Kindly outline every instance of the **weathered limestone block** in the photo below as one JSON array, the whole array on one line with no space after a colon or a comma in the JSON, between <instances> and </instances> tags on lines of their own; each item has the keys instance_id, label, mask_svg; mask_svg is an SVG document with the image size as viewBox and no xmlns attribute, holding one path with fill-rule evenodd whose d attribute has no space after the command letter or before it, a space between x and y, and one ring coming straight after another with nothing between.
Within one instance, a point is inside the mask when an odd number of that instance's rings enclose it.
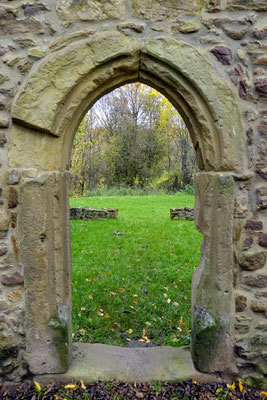
<instances>
[{"instance_id":1,"label":"weathered limestone block","mask_svg":"<svg viewBox=\"0 0 267 400\"><path fill-rule=\"evenodd\" d=\"M2 275L1 278L1 283L5 286L13 286L22 284L24 282L24 278L17 272L13 274Z\"/></svg>"},{"instance_id":2,"label":"weathered limestone block","mask_svg":"<svg viewBox=\"0 0 267 400\"><path fill-rule=\"evenodd\" d=\"M0 128L8 128L9 124L9 115L6 113L0 112Z\"/></svg>"},{"instance_id":3,"label":"weathered limestone block","mask_svg":"<svg viewBox=\"0 0 267 400\"><path fill-rule=\"evenodd\" d=\"M183 95L188 101L194 113L199 116L199 121L205 121L201 127L202 131L201 135L197 136L197 141L200 147L206 170L234 170L242 168L240 164L242 157L237 155L243 147L243 131L239 124L240 116L236 116L237 109L234 111L235 96L229 86L222 85L221 75L217 73L218 69L215 69L208 56L207 52L199 51L194 47L189 45L184 42L173 39L160 38L148 38L143 41L142 46L142 61L144 65L140 74L141 80L147 68L160 76L160 73L164 76L170 73L170 82L175 82L176 86L181 88ZM212 114L221 115L222 120L227 121L229 125L226 129L229 134L228 139L223 143L225 133L221 132L220 139L214 135L215 129L211 127L208 128L210 119L212 120L212 115L207 115L207 108L203 103L204 99L208 105ZM174 69L185 78L181 82L174 73L166 68L162 70L158 64L147 59L146 56L151 56L163 62ZM210 151L214 145L221 154L221 162L224 166L219 166L215 164L220 161L214 159L214 151ZM203 95L202 99L193 98L192 94L197 86ZM231 159L235 165L229 165L227 159L231 153ZM206 128L209 132L209 137L206 136ZM221 131L219 125L216 132ZM200 130L196 128L195 135ZM204 135L206 140L202 141ZM232 145L228 148L230 141ZM194 59L194 64L190 61ZM194 86L189 86L191 82ZM227 114L227 118L222 117ZM213 144L209 145L210 140Z\"/></svg>"},{"instance_id":4,"label":"weathered limestone block","mask_svg":"<svg viewBox=\"0 0 267 400\"><path fill-rule=\"evenodd\" d=\"M146 19L151 19L155 18L164 17L178 16L178 14L184 11L188 11L192 14L199 11L203 8L204 4L204 0L159 0L149 0L145 2L141 0L132 0L132 6L134 11L134 15L138 17L143 17Z\"/></svg>"},{"instance_id":5,"label":"weathered limestone block","mask_svg":"<svg viewBox=\"0 0 267 400\"><path fill-rule=\"evenodd\" d=\"M211 53L216 57L218 61L222 63L224 65L230 65L232 61L232 53L230 49L224 46L217 46L212 49L211 48Z\"/></svg>"},{"instance_id":6,"label":"weathered limestone block","mask_svg":"<svg viewBox=\"0 0 267 400\"><path fill-rule=\"evenodd\" d=\"M120 32L125 33L129 31L129 30L137 33L141 33L143 32L145 28L145 24L138 24L131 22L124 22L117 25L117 28Z\"/></svg>"},{"instance_id":7,"label":"weathered limestone block","mask_svg":"<svg viewBox=\"0 0 267 400\"><path fill-rule=\"evenodd\" d=\"M7 54L9 55L4 56L2 60L4 61L2 62L6 64L10 67L14 66L15 65L19 62L21 58L19 56L11 54Z\"/></svg>"},{"instance_id":8,"label":"weathered limestone block","mask_svg":"<svg viewBox=\"0 0 267 400\"><path fill-rule=\"evenodd\" d=\"M0 333L0 375L4 376L9 373L13 371L17 365L16 361L17 351L17 347L12 343L12 339L11 335L7 335L2 333ZM11 362L7 362L11 360Z\"/></svg>"},{"instance_id":9,"label":"weathered limestone block","mask_svg":"<svg viewBox=\"0 0 267 400\"><path fill-rule=\"evenodd\" d=\"M254 31L254 34L256 38L262 40L266 38L267 36L267 25L265 24L261 24L257 26Z\"/></svg>"},{"instance_id":10,"label":"weathered limestone block","mask_svg":"<svg viewBox=\"0 0 267 400\"><path fill-rule=\"evenodd\" d=\"M241 254L238 261L242 269L250 271L253 271L258 270L264 268L266 260L266 252L262 251L254 250L253 251L249 250L250 251L242 252Z\"/></svg>"},{"instance_id":11,"label":"weathered limestone block","mask_svg":"<svg viewBox=\"0 0 267 400\"><path fill-rule=\"evenodd\" d=\"M33 47L35 48L31 48L28 52L28 54L31 58L32 57L39 59L44 57L46 52L45 50L39 47Z\"/></svg>"},{"instance_id":12,"label":"weathered limestone block","mask_svg":"<svg viewBox=\"0 0 267 400\"><path fill-rule=\"evenodd\" d=\"M267 304L265 303L263 303L258 301L254 301L252 302L251 303L251 309L255 312L260 313L264 313L267 309Z\"/></svg>"},{"instance_id":13,"label":"weathered limestone block","mask_svg":"<svg viewBox=\"0 0 267 400\"><path fill-rule=\"evenodd\" d=\"M0 133L0 148L5 146L5 145L7 142L6 136L2 133Z\"/></svg>"},{"instance_id":14,"label":"weathered limestone block","mask_svg":"<svg viewBox=\"0 0 267 400\"><path fill-rule=\"evenodd\" d=\"M192 359L199 370L207 372L224 371L232 368L232 326L229 317L232 311L234 302L233 295L233 267L234 263L233 246L233 216L235 199L234 194L234 182L232 176L228 174L197 173L196 178L196 192L195 221L197 229L203 234L202 255L201 261L193 276L192 287Z\"/></svg>"},{"instance_id":15,"label":"weathered limestone block","mask_svg":"<svg viewBox=\"0 0 267 400\"><path fill-rule=\"evenodd\" d=\"M11 140L12 142L9 149L9 153L10 167L18 168L23 167L24 172L27 168L29 170L37 168L49 170L57 170L61 163L62 155L60 151L62 144L61 139L55 143L52 135L44 135L43 133L13 124L10 134ZM27 152L25 152L25 148L27 148ZM35 151L37 147L39 151ZM43 157L39 157L41 153Z\"/></svg>"},{"instance_id":16,"label":"weathered limestone block","mask_svg":"<svg viewBox=\"0 0 267 400\"><path fill-rule=\"evenodd\" d=\"M247 143L250 147L253 144L254 140L254 133L253 128L250 127L247 131L246 136L247 134Z\"/></svg>"},{"instance_id":17,"label":"weathered limestone block","mask_svg":"<svg viewBox=\"0 0 267 400\"><path fill-rule=\"evenodd\" d=\"M18 204L18 193L16 189L15 189L12 185L9 190L8 209L9 208L15 208Z\"/></svg>"},{"instance_id":18,"label":"weathered limestone block","mask_svg":"<svg viewBox=\"0 0 267 400\"><path fill-rule=\"evenodd\" d=\"M267 248L267 233L260 232L259 235L259 245L262 247Z\"/></svg>"},{"instance_id":19,"label":"weathered limestone block","mask_svg":"<svg viewBox=\"0 0 267 400\"><path fill-rule=\"evenodd\" d=\"M241 278L241 282L250 287L255 288L266 288L267 286L267 277L266 275L248 276L248 275Z\"/></svg>"},{"instance_id":20,"label":"weathered limestone block","mask_svg":"<svg viewBox=\"0 0 267 400\"><path fill-rule=\"evenodd\" d=\"M7 35L22 34L28 33L33 34L39 34L44 33L44 31L41 23L32 17L27 18L22 20L18 20L13 12L5 11L1 6L0 11L0 36L2 37Z\"/></svg>"},{"instance_id":21,"label":"weathered limestone block","mask_svg":"<svg viewBox=\"0 0 267 400\"><path fill-rule=\"evenodd\" d=\"M7 246L6 246L1 243L0 246L0 257L6 254L8 250Z\"/></svg>"},{"instance_id":22,"label":"weathered limestone block","mask_svg":"<svg viewBox=\"0 0 267 400\"><path fill-rule=\"evenodd\" d=\"M15 168L13 169L11 169L7 172L6 181L8 185L14 185L18 184L20 180L20 176L19 171Z\"/></svg>"},{"instance_id":23,"label":"weathered limestone block","mask_svg":"<svg viewBox=\"0 0 267 400\"><path fill-rule=\"evenodd\" d=\"M19 64L17 68L18 68L18 69L21 74L25 74L30 69L32 65L31 62L27 61L25 62L23 62Z\"/></svg>"},{"instance_id":24,"label":"weathered limestone block","mask_svg":"<svg viewBox=\"0 0 267 400\"><path fill-rule=\"evenodd\" d=\"M8 76L4 75L5 74L0 73L0 84L1 84L8 80Z\"/></svg>"},{"instance_id":25,"label":"weathered limestone block","mask_svg":"<svg viewBox=\"0 0 267 400\"><path fill-rule=\"evenodd\" d=\"M60 17L68 24L72 23L78 20L83 21L100 21L104 20L108 18L113 18L117 19L125 17L126 13L126 4L125 0L108 0L104 2L100 0L86 0L82 2L74 2L71 0L59 0L57 3L57 12Z\"/></svg>"},{"instance_id":26,"label":"weathered limestone block","mask_svg":"<svg viewBox=\"0 0 267 400\"><path fill-rule=\"evenodd\" d=\"M173 33L192 33L196 32L200 29L200 25L198 22L192 21L184 21L177 19L174 24L173 24L171 29Z\"/></svg>"},{"instance_id":27,"label":"weathered limestone block","mask_svg":"<svg viewBox=\"0 0 267 400\"><path fill-rule=\"evenodd\" d=\"M9 221L7 213L3 211L1 211L0 214L0 239L3 239L7 233L9 226Z\"/></svg>"},{"instance_id":28,"label":"weathered limestone block","mask_svg":"<svg viewBox=\"0 0 267 400\"><path fill-rule=\"evenodd\" d=\"M17 303L21 301L22 300L23 290L22 288L18 289L14 289L8 292L7 295L8 300L13 303Z\"/></svg>"},{"instance_id":29,"label":"weathered limestone block","mask_svg":"<svg viewBox=\"0 0 267 400\"><path fill-rule=\"evenodd\" d=\"M248 220L245 226L246 231L247 230L254 231L261 231L263 229L263 225L262 221L252 220Z\"/></svg>"},{"instance_id":30,"label":"weathered limestone block","mask_svg":"<svg viewBox=\"0 0 267 400\"><path fill-rule=\"evenodd\" d=\"M258 11L266 11L267 9L267 5L265 0L228 0L227 3L227 8L230 10L250 10L250 9Z\"/></svg>"},{"instance_id":31,"label":"weathered limestone block","mask_svg":"<svg viewBox=\"0 0 267 400\"><path fill-rule=\"evenodd\" d=\"M65 176L60 174L48 174L39 178L25 181L21 187L21 211L19 215L19 227L21 254L20 259L24 266L25 308L26 342L26 356L31 372L35 374L48 373L58 373L65 372L68 368L71 355L71 317L70 284L70 267L69 230L66 230L68 209Z\"/></svg>"},{"instance_id":32,"label":"weathered limestone block","mask_svg":"<svg viewBox=\"0 0 267 400\"><path fill-rule=\"evenodd\" d=\"M246 297L242 295L239 295L235 297L235 300L236 312L244 312L246 310L247 304L247 299Z\"/></svg>"},{"instance_id":33,"label":"weathered limestone block","mask_svg":"<svg viewBox=\"0 0 267 400\"><path fill-rule=\"evenodd\" d=\"M221 0L206 0L205 3L206 8L208 12L213 13L221 11Z\"/></svg>"},{"instance_id":34,"label":"weathered limestone block","mask_svg":"<svg viewBox=\"0 0 267 400\"><path fill-rule=\"evenodd\" d=\"M35 42L32 38L26 37L28 38L22 37L17 37L19 38L15 38L14 41L16 43L22 48L30 47L31 46L35 46L36 44L36 40Z\"/></svg>"},{"instance_id":35,"label":"weathered limestone block","mask_svg":"<svg viewBox=\"0 0 267 400\"><path fill-rule=\"evenodd\" d=\"M259 210L263 210L267 209L267 188L264 186L260 187L259 186L256 190L256 199L257 209Z\"/></svg>"},{"instance_id":36,"label":"weathered limestone block","mask_svg":"<svg viewBox=\"0 0 267 400\"><path fill-rule=\"evenodd\" d=\"M174 208L170 209L170 213L171 219L177 220L181 219L190 220L194 220L194 208L186 207L182 208Z\"/></svg>"},{"instance_id":37,"label":"weathered limestone block","mask_svg":"<svg viewBox=\"0 0 267 400\"><path fill-rule=\"evenodd\" d=\"M70 219L73 220L98 220L106 218L111 219L116 219L118 216L118 209L105 208L103 209L93 209L89 207L71 207L70 210Z\"/></svg>"},{"instance_id":38,"label":"weathered limestone block","mask_svg":"<svg viewBox=\"0 0 267 400\"><path fill-rule=\"evenodd\" d=\"M132 37L126 37L118 32L112 35L104 33L105 34L98 34L81 42L77 45L69 44L68 49L52 53L40 66L38 74L32 76L22 90L20 97L13 110L13 116L16 121L22 121L24 125L30 126L55 135L60 136L62 129L56 126L56 118L61 106L65 103L65 99L81 79L88 75L88 73L98 66L108 61L110 62L124 55L134 57L129 68L138 61L134 58L140 50L140 44L138 40ZM86 92L79 91L79 102L81 102L81 94L84 98L100 84L90 80L90 90L87 86ZM64 117L60 122L61 126L65 124L65 119L70 117L67 110ZM40 102L42 98L42 113L39 112ZM104 80L106 74L101 78ZM100 73L98 79L102 76Z\"/></svg>"},{"instance_id":39,"label":"weathered limestone block","mask_svg":"<svg viewBox=\"0 0 267 400\"><path fill-rule=\"evenodd\" d=\"M22 8L25 16L28 17L44 12L49 10L48 9L44 4L40 3L35 3L37 4L26 4L22 5Z\"/></svg>"},{"instance_id":40,"label":"weathered limestone block","mask_svg":"<svg viewBox=\"0 0 267 400\"><path fill-rule=\"evenodd\" d=\"M226 35L233 39L237 40L241 40L246 34L250 26L250 23L245 19L234 19L226 17L222 18L213 18L215 17L208 19L203 19L202 21L204 25L206 25L209 29L220 28L224 31Z\"/></svg>"}]
</instances>

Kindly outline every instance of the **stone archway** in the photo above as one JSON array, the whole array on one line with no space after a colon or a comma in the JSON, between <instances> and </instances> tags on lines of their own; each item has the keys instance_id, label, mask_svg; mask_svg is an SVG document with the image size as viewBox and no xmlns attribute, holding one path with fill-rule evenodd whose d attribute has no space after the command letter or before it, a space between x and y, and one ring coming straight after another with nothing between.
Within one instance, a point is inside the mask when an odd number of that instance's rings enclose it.
<instances>
[{"instance_id":1,"label":"stone archway","mask_svg":"<svg viewBox=\"0 0 267 400\"><path fill-rule=\"evenodd\" d=\"M140 81L154 87L166 95L183 116L187 124L203 171L197 176L196 225L204 237L201 263L194 276L192 299L192 356L197 368L204 372L226 372L231 370L233 353L232 336L234 254L233 249L233 223L235 192L234 177L245 173L243 132L235 95L220 69L215 69L206 53L175 39L153 38L136 39L116 33L112 35L106 33L79 38L67 37L62 50L63 38L53 44L51 54L37 65L17 95L12 114L14 124L11 133L9 159L10 167L19 169L22 179L19 187L21 202L18 218L21 263L24 267L25 285L25 320L27 361L33 374L62 373L68 369L72 353L71 334L71 292L70 287L71 267L70 240L68 220L67 172L72 141L78 125L84 114L95 101L106 93L127 82Z\"/></svg>"}]
</instances>

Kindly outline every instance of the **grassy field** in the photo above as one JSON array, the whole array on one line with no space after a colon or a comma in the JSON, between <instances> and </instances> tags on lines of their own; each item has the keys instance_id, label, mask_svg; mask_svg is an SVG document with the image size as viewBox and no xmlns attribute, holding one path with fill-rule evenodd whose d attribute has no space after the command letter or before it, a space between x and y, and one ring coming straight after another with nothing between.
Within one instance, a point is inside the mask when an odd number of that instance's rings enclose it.
<instances>
[{"instance_id":1,"label":"grassy field","mask_svg":"<svg viewBox=\"0 0 267 400\"><path fill-rule=\"evenodd\" d=\"M194 196L179 194L166 196L114 197L74 198L69 201L72 206L89 206L93 208L119 208L119 216L118 220L86 221L71 221L73 276L73 331L74 341L78 341L126 346L134 346L144 344L181 346L190 342L190 317L191 281L194 270L199 263L201 236L196 230L192 221L171 221L169 214L170 207L194 206Z\"/></svg>"}]
</instances>

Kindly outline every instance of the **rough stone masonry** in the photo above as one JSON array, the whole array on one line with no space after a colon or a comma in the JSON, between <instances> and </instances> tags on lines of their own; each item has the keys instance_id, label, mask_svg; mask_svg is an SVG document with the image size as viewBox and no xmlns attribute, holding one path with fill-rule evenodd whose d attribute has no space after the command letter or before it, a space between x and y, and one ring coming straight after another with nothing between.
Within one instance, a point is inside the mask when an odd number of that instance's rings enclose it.
<instances>
[{"instance_id":1,"label":"rough stone masonry","mask_svg":"<svg viewBox=\"0 0 267 400\"><path fill-rule=\"evenodd\" d=\"M102 95L127 82L139 81L155 87L170 99L187 123L197 155L200 171L196 178L196 196L195 219L197 229L203 234L202 258L192 281L192 337L191 354L196 368L203 372L239 377L249 383L266 388L267 374L267 184L267 71L267 4L265 0L41 0L2 0L0 7L0 290L0 380L19 381L38 374L59 374L68 370L72 354L71 333L71 260L68 197L68 168L73 137L84 113Z\"/></svg>"}]
</instances>

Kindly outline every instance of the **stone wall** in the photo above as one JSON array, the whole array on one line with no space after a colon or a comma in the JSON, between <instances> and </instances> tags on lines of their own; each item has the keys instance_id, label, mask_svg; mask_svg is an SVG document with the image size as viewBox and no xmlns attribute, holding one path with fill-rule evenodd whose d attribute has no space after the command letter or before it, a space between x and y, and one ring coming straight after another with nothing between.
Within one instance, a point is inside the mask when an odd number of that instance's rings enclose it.
<instances>
[{"instance_id":1,"label":"stone wall","mask_svg":"<svg viewBox=\"0 0 267 400\"><path fill-rule=\"evenodd\" d=\"M263 384L267 376L267 267L266 263L267 241L267 121L266 98L267 91L266 52L267 25L266 20L267 5L265 0L114 0L75 0L4 1L0 4L0 281L0 379L19 380L36 373L59 372L67 368L71 356L70 333L71 318L69 229L66 224L68 211L64 171L68 168L71 140L84 112L100 96L123 83L139 80L152 85L170 98L183 116L191 133L202 175L196 196L200 199L197 214L197 226L205 237L201 263L194 278L192 308L194 345L191 353L198 368L203 369L201 352L211 331L216 337L208 351L209 371L238 376L252 383ZM224 345L222 363L219 354L213 356L218 343ZM47 287L55 284L55 290L46 294ZM206 302L206 290L213 295ZM222 301L214 303L218 292ZM223 198L216 197L216 189Z\"/></svg>"},{"instance_id":2,"label":"stone wall","mask_svg":"<svg viewBox=\"0 0 267 400\"><path fill-rule=\"evenodd\" d=\"M105 218L112 219L116 219L118 216L118 209L105 208L103 209L93 209L89 207L71 207L70 210L70 219L73 220L100 220Z\"/></svg>"},{"instance_id":3,"label":"stone wall","mask_svg":"<svg viewBox=\"0 0 267 400\"><path fill-rule=\"evenodd\" d=\"M194 220L194 208L186 207L182 208L174 208L170 209L170 213L171 219L177 220L181 219L188 220Z\"/></svg>"}]
</instances>

